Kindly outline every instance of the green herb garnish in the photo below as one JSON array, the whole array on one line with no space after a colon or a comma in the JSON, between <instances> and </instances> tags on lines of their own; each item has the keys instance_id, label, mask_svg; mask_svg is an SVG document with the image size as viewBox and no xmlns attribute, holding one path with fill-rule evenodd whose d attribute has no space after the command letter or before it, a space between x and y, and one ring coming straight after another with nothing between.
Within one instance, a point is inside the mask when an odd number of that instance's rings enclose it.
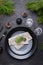
<instances>
[{"instance_id":1,"label":"green herb garnish","mask_svg":"<svg viewBox=\"0 0 43 65\"><path fill-rule=\"evenodd\" d=\"M24 40L24 37L22 36L18 36L20 37L16 37L15 41L18 45L19 44Z\"/></svg>"}]
</instances>

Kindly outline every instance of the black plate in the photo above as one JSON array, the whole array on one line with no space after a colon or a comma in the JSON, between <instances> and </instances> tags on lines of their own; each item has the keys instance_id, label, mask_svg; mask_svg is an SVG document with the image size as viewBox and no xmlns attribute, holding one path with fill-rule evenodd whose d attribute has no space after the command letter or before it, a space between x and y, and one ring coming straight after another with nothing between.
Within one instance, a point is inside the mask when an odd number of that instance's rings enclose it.
<instances>
[{"instance_id":1,"label":"black plate","mask_svg":"<svg viewBox=\"0 0 43 65\"><path fill-rule=\"evenodd\" d=\"M7 51L13 58L20 59L25 59L31 56L31 54L32 56L35 51L37 47L37 40L36 36L33 32L33 30L32 32L29 28L23 27L15 27L17 28L13 28L7 35L5 41L5 46ZM33 39L32 38L33 42L33 45L31 50L27 53L23 55L18 55L13 52L10 47L8 43L8 40L12 35L13 34L16 32L19 31L29 32Z\"/></svg>"}]
</instances>

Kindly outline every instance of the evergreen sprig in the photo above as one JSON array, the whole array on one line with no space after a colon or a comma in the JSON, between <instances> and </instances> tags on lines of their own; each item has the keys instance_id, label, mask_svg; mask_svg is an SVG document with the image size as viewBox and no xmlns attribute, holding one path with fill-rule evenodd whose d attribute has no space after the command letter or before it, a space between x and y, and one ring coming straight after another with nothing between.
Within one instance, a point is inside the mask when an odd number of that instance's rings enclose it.
<instances>
[{"instance_id":1,"label":"evergreen sprig","mask_svg":"<svg viewBox=\"0 0 43 65\"><path fill-rule=\"evenodd\" d=\"M38 2L39 1L27 2L25 5L27 10L28 9L29 9L37 13L38 17L38 19L37 17L38 21L40 24L43 23L43 0L41 0Z\"/></svg>"},{"instance_id":2,"label":"evergreen sprig","mask_svg":"<svg viewBox=\"0 0 43 65\"><path fill-rule=\"evenodd\" d=\"M13 2L12 2L8 0L0 0L0 14L8 14L8 15L12 14L13 10Z\"/></svg>"}]
</instances>

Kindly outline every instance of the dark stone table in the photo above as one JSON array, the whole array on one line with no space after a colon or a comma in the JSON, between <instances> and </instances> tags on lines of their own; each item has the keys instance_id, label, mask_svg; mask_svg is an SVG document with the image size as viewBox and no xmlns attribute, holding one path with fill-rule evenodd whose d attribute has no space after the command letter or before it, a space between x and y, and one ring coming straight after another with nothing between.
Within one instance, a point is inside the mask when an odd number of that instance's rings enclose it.
<instances>
[{"instance_id":1,"label":"dark stone table","mask_svg":"<svg viewBox=\"0 0 43 65\"><path fill-rule=\"evenodd\" d=\"M8 32L9 31L13 28L17 27L18 26L25 26L25 22L27 18L32 18L34 22L33 26L30 28L33 32L35 28L40 27L43 29L43 24L41 25L38 24L36 18L37 20L37 15L34 13L30 11L25 9L25 2L30 1L32 0L13 0L15 4L14 5L14 9L15 7L14 13L10 16L5 16L7 15L2 16L4 15L0 16L0 22L2 23L3 27L3 29L0 33L1 36L6 30ZM7 54L5 50L5 38L0 41L0 46L4 47L3 48L3 52L4 53L0 54L0 65L43 65L43 50L40 49L40 45L43 41L43 32L42 35L41 34L38 38L37 36L38 40L38 48L34 55L31 57L25 60L18 60L14 59ZM5 24L7 22L10 21L12 23L12 27L10 29L6 29ZM18 18L21 18L22 20L22 24L21 25L17 25L16 22L17 17ZM28 17L26 18L24 18L21 16L24 11L26 11L28 13Z\"/></svg>"}]
</instances>

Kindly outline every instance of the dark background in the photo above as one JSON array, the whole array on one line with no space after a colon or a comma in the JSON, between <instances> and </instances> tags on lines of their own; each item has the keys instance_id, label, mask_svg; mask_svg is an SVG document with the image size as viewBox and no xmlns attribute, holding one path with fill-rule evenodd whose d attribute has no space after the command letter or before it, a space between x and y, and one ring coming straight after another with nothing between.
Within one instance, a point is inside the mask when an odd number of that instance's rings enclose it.
<instances>
[{"instance_id":1,"label":"dark background","mask_svg":"<svg viewBox=\"0 0 43 65\"><path fill-rule=\"evenodd\" d=\"M8 16L4 15L0 15L0 22L2 23L3 29L0 33L0 37L5 31L9 32L12 28L14 28L18 26L26 26L25 23L27 18L32 18L34 22L33 26L30 28L33 32L35 28L40 27L43 29L43 24L41 25L38 24L36 18L37 20L37 15L33 12L29 11L31 10L26 10L25 7L25 2L29 1L33 1L31 0L11 0L14 1L15 5L14 3L14 9L15 7L14 13L10 16L6 15ZM0 46L4 47L3 48L3 51L1 55L0 53L0 65L43 65L43 50L41 50L40 46L41 48L41 44L43 41L43 32L42 35L41 35L37 37L38 39L38 48L36 52L35 52L33 56L25 60L18 60L14 59L8 55L6 51L5 50L5 38L3 38L0 42ZM12 27L10 29L6 29L5 25L6 21L7 23L8 21L12 23ZM17 25L16 22L17 17L18 18L22 18L22 24L21 25ZM28 13L28 17L26 18L24 18L21 16L24 11L26 11Z\"/></svg>"}]
</instances>

